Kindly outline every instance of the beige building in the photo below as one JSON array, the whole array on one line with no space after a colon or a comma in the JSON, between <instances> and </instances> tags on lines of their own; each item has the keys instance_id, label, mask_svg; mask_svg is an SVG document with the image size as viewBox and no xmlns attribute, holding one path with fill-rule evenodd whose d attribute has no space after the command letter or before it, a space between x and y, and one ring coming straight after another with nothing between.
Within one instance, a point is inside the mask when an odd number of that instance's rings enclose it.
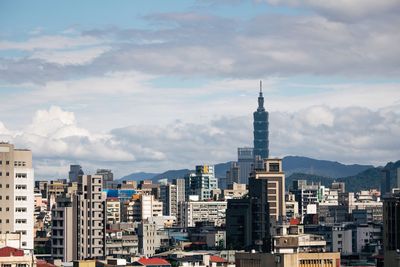
<instances>
[{"instance_id":1,"label":"beige building","mask_svg":"<svg viewBox=\"0 0 400 267\"><path fill-rule=\"evenodd\" d=\"M76 249L78 241L76 234L77 230L77 212L76 201L74 200L75 196L66 194L65 195L59 196L56 201L52 208L52 223L51 246L52 257L55 259L59 259L65 262L69 262L77 258L77 254Z\"/></svg>"},{"instance_id":2,"label":"beige building","mask_svg":"<svg viewBox=\"0 0 400 267\"><path fill-rule=\"evenodd\" d=\"M125 222L130 222L139 221L147 219L151 217L163 216L163 203L155 199L156 198L152 195L141 194L137 194L132 196L131 200L123 204L122 213L122 217Z\"/></svg>"},{"instance_id":3,"label":"beige building","mask_svg":"<svg viewBox=\"0 0 400 267\"><path fill-rule=\"evenodd\" d=\"M0 266L5 267L36 267L36 258L30 253L26 253L22 250L11 247L2 247L4 248L0 248Z\"/></svg>"},{"instance_id":4,"label":"beige building","mask_svg":"<svg viewBox=\"0 0 400 267\"><path fill-rule=\"evenodd\" d=\"M236 267L266 267L264 266L273 267L336 267L340 266L340 253L273 253L249 253L239 252L235 254Z\"/></svg>"},{"instance_id":5,"label":"beige building","mask_svg":"<svg viewBox=\"0 0 400 267\"><path fill-rule=\"evenodd\" d=\"M52 252L53 258L60 259L66 261L87 259L90 258L100 259L105 257L105 228L106 223L105 200L102 193L102 176L98 175L83 175L78 178L78 188L76 193L70 194L66 193L58 197L55 207L53 208L52 229Z\"/></svg>"},{"instance_id":6,"label":"beige building","mask_svg":"<svg viewBox=\"0 0 400 267\"><path fill-rule=\"evenodd\" d=\"M34 246L33 238L34 226L34 172L32 166L32 152L25 149L15 149L14 145L6 143L0 143L0 234L13 233L21 233L21 248L27 250L33 250Z\"/></svg>"},{"instance_id":7,"label":"beige building","mask_svg":"<svg viewBox=\"0 0 400 267\"><path fill-rule=\"evenodd\" d=\"M5 247L11 247L21 249L21 234L19 233L11 233L7 234L0 234L0 248Z\"/></svg>"},{"instance_id":8,"label":"beige building","mask_svg":"<svg viewBox=\"0 0 400 267\"><path fill-rule=\"evenodd\" d=\"M267 186L268 197L268 201L270 209L270 216L278 222L280 218L284 218L286 216L285 193L285 175L282 168L282 159L263 159L263 170L256 170L251 173L251 177L253 177L256 179L264 179L268 181Z\"/></svg>"},{"instance_id":9,"label":"beige building","mask_svg":"<svg viewBox=\"0 0 400 267\"><path fill-rule=\"evenodd\" d=\"M241 184L233 182L232 184L228 186L228 189L224 189L223 192L223 197L225 200L228 199L235 199L244 197L248 192L247 187L246 189L246 184Z\"/></svg>"},{"instance_id":10,"label":"beige building","mask_svg":"<svg viewBox=\"0 0 400 267\"><path fill-rule=\"evenodd\" d=\"M102 194L102 175L83 175L78 178L78 189L76 197L78 210L78 223L77 221L78 229L78 246L77 259L98 258L103 258L105 255L105 223L106 225L105 201Z\"/></svg>"}]
</instances>

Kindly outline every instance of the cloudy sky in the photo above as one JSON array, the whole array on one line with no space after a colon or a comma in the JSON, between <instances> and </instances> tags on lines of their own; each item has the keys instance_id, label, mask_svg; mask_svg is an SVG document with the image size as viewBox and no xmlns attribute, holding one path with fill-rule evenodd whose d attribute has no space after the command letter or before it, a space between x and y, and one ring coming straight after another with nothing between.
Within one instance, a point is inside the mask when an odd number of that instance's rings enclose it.
<instances>
[{"instance_id":1,"label":"cloudy sky","mask_svg":"<svg viewBox=\"0 0 400 267\"><path fill-rule=\"evenodd\" d=\"M270 149L272 156L299 155L342 162L380 165L400 159L400 16L400 0L349 0L325 1L321 0L197 1L22 1L0 1L0 140L12 142L19 148L29 148L33 150L36 178L65 177L70 164L80 163L88 173L98 168L111 168L118 177L137 171L160 172L168 169L191 168L196 164L225 162L236 158L237 147L252 145L252 112L256 109L259 81L263 79L266 107L270 114Z\"/></svg>"}]
</instances>

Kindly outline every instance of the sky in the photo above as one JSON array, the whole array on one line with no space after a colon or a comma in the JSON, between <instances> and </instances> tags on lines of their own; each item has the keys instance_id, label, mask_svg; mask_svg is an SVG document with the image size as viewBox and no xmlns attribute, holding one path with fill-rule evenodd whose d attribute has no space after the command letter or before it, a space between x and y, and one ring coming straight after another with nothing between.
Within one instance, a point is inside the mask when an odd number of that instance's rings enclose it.
<instances>
[{"instance_id":1,"label":"sky","mask_svg":"<svg viewBox=\"0 0 400 267\"><path fill-rule=\"evenodd\" d=\"M269 112L270 152L272 157L298 155L347 163L371 164L377 166L400 159L400 16L400 0L341 0L333 1L311 0L292 0L114 1L31 1L5 0L0 2L0 141L7 141L19 148L32 149L36 179L66 178L70 164L81 164L87 173L92 173L98 168L112 168L116 178L138 171L160 172L170 169L191 168L200 164L212 164L236 160L238 147L252 146L252 113L256 110L259 84L262 79L266 108Z\"/></svg>"}]
</instances>

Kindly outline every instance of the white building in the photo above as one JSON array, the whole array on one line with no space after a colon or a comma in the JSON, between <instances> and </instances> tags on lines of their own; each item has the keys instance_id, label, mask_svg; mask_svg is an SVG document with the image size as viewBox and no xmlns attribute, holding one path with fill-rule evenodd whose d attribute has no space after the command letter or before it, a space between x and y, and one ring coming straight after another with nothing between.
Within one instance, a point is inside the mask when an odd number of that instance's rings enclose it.
<instances>
[{"instance_id":1,"label":"white building","mask_svg":"<svg viewBox=\"0 0 400 267\"><path fill-rule=\"evenodd\" d=\"M25 250L33 250L34 246L33 238L34 220L34 172L32 166L32 151L24 149L14 149L14 145L6 143L0 143L0 230L0 234L11 233L21 233L21 248Z\"/></svg>"},{"instance_id":2,"label":"white building","mask_svg":"<svg viewBox=\"0 0 400 267\"><path fill-rule=\"evenodd\" d=\"M191 227L195 226L196 222L213 222L215 226L220 226L225 224L226 218L227 201L189 201L180 203L179 212L179 218L178 220L181 226L186 227Z\"/></svg>"}]
</instances>

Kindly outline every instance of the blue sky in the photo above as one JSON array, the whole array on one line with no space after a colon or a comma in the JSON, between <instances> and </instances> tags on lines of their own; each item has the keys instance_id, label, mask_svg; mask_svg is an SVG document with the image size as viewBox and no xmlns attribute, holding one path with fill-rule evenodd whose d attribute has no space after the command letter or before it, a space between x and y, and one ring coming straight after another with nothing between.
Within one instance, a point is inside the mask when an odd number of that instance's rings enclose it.
<instances>
[{"instance_id":1,"label":"blue sky","mask_svg":"<svg viewBox=\"0 0 400 267\"><path fill-rule=\"evenodd\" d=\"M399 3L394 0L365 2L361 0L328 2L315 0L299 1L294 0L217 1L0 1L0 92L4 97L0 99L0 138L33 150L37 178L61 177L66 175L69 163L81 163L89 173L97 168L112 168L118 177L136 171L158 172L169 169L190 168L196 164L224 162L235 159L237 146L252 146L251 116L256 107L259 80L263 80L267 109L270 113L270 148L272 156L300 155L349 163L382 164L399 159L400 68Z\"/></svg>"}]
</instances>

